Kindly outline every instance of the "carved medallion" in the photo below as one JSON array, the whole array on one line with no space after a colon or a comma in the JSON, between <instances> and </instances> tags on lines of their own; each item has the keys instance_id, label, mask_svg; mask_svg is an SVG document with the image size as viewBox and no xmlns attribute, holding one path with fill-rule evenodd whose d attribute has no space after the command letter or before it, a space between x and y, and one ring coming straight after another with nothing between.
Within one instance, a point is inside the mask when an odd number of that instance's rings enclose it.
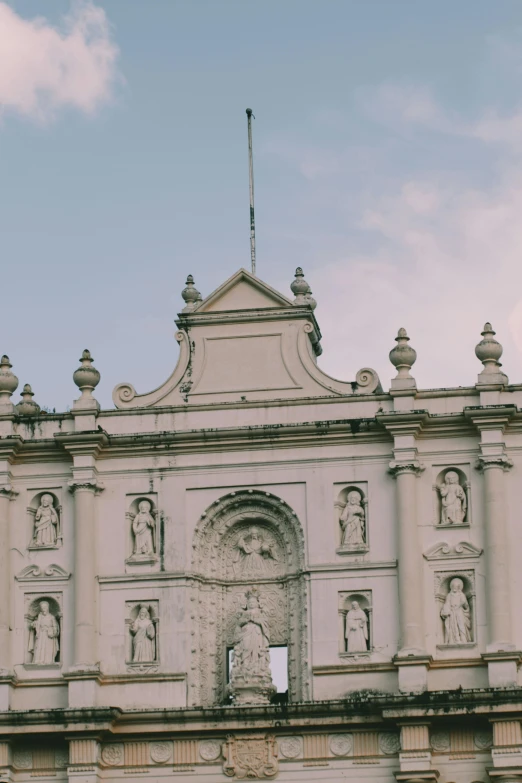
<instances>
[{"instance_id":1,"label":"carved medallion","mask_svg":"<svg viewBox=\"0 0 522 783\"><path fill-rule=\"evenodd\" d=\"M14 762L14 766L20 769L30 769L32 766L32 752L29 750L14 750L14 756L13 760Z\"/></svg>"},{"instance_id":2,"label":"carved medallion","mask_svg":"<svg viewBox=\"0 0 522 783\"><path fill-rule=\"evenodd\" d=\"M301 738L297 737L285 737L279 741L279 748L282 756L286 758L292 759L296 758L300 756L302 752L302 743Z\"/></svg>"},{"instance_id":3,"label":"carved medallion","mask_svg":"<svg viewBox=\"0 0 522 783\"><path fill-rule=\"evenodd\" d=\"M123 763L123 745L119 744L113 743L104 746L101 753L102 760L106 765L111 766L115 766L119 765Z\"/></svg>"},{"instance_id":4,"label":"carved medallion","mask_svg":"<svg viewBox=\"0 0 522 783\"><path fill-rule=\"evenodd\" d=\"M353 739L352 735L346 734L340 734L338 735L334 735L330 738L330 742L329 744L331 753L336 756L346 756L351 753L353 746Z\"/></svg>"},{"instance_id":5,"label":"carved medallion","mask_svg":"<svg viewBox=\"0 0 522 783\"><path fill-rule=\"evenodd\" d=\"M170 743L164 742L156 742L150 744L150 754L151 758L155 763L162 764L167 762L171 758L172 754L172 747Z\"/></svg>"},{"instance_id":6,"label":"carved medallion","mask_svg":"<svg viewBox=\"0 0 522 783\"><path fill-rule=\"evenodd\" d=\"M431 747L437 752L442 752L449 751L450 747L450 737L449 732L440 731L432 733L430 740Z\"/></svg>"},{"instance_id":7,"label":"carved medallion","mask_svg":"<svg viewBox=\"0 0 522 783\"><path fill-rule=\"evenodd\" d=\"M484 730L475 732L474 739L474 743L477 748L481 750L485 750L491 748L493 744L493 735L491 731Z\"/></svg>"},{"instance_id":8,"label":"carved medallion","mask_svg":"<svg viewBox=\"0 0 522 783\"><path fill-rule=\"evenodd\" d=\"M68 766L69 762L69 752L68 748L64 748L56 750L55 755L55 764L57 768L64 768Z\"/></svg>"},{"instance_id":9,"label":"carved medallion","mask_svg":"<svg viewBox=\"0 0 522 783\"><path fill-rule=\"evenodd\" d=\"M392 755L398 753L400 749L400 738L398 734L385 732L379 735L379 745L380 749L384 754L388 755Z\"/></svg>"},{"instance_id":10,"label":"carved medallion","mask_svg":"<svg viewBox=\"0 0 522 783\"><path fill-rule=\"evenodd\" d=\"M224 775L238 779L253 779L272 778L276 776L278 771L277 746L274 735L255 735L248 737L237 738L233 735L228 735L227 740L223 747L223 753L225 760L223 767Z\"/></svg>"},{"instance_id":11,"label":"carved medallion","mask_svg":"<svg viewBox=\"0 0 522 783\"><path fill-rule=\"evenodd\" d=\"M212 740L208 740L200 743L199 750L200 756L206 761L214 761L220 758L221 754L221 745L218 741Z\"/></svg>"}]
</instances>

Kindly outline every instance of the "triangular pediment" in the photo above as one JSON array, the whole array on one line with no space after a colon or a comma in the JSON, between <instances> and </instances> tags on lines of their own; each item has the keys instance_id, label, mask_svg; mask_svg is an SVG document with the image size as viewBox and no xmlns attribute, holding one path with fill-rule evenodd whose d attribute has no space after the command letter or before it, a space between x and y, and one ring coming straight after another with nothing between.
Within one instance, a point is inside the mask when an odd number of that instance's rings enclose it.
<instances>
[{"instance_id":1,"label":"triangular pediment","mask_svg":"<svg viewBox=\"0 0 522 783\"><path fill-rule=\"evenodd\" d=\"M194 311L198 313L245 310L265 308L286 308L293 306L292 301L288 299L277 291L244 269L242 268L200 303Z\"/></svg>"},{"instance_id":2,"label":"triangular pediment","mask_svg":"<svg viewBox=\"0 0 522 783\"><path fill-rule=\"evenodd\" d=\"M482 554L483 550L474 546L472 543L463 541L452 547L447 542L441 542L432 546L424 553L424 557L428 560L460 559L477 558Z\"/></svg>"}]
</instances>

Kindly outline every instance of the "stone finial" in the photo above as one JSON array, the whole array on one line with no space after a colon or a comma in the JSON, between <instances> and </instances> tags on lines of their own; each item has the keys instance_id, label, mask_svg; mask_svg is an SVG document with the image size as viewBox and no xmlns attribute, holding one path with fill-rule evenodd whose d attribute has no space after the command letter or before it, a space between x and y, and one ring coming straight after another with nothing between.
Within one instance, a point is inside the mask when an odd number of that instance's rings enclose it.
<instances>
[{"instance_id":1,"label":"stone finial","mask_svg":"<svg viewBox=\"0 0 522 783\"><path fill-rule=\"evenodd\" d=\"M304 273L302 267L297 267L295 274L295 278L290 287L295 296L294 303L296 305L308 305L314 310L317 305L316 300L311 296L312 292L310 286L304 278Z\"/></svg>"},{"instance_id":2,"label":"stone finial","mask_svg":"<svg viewBox=\"0 0 522 783\"><path fill-rule=\"evenodd\" d=\"M74 408L97 408L98 404L92 393L100 381L100 374L98 370L92 366L93 359L89 350L85 349L80 359L81 366L73 373L73 380L82 393L80 398L74 402Z\"/></svg>"},{"instance_id":3,"label":"stone finial","mask_svg":"<svg viewBox=\"0 0 522 783\"><path fill-rule=\"evenodd\" d=\"M478 383L501 384L507 383L507 377L500 369L502 365L499 360L503 352L503 347L495 338L495 333L490 322L486 322L483 330L481 334L483 338L475 347L475 353L477 357L483 364L484 368L478 377Z\"/></svg>"},{"instance_id":4,"label":"stone finial","mask_svg":"<svg viewBox=\"0 0 522 783\"><path fill-rule=\"evenodd\" d=\"M405 328L400 328L396 338L397 345L390 351L389 356L390 362L394 365L397 370L397 375L392 381L392 389L400 389L415 388L416 384L414 379L411 374L410 371L417 358L416 352L412 347L408 345L410 339L407 334Z\"/></svg>"},{"instance_id":5,"label":"stone finial","mask_svg":"<svg viewBox=\"0 0 522 783\"><path fill-rule=\"evenodd\" d=\"M18 415L31 416L37 416L40 412L40 406L33 400L34 394L30 385L31 384L25 384L21 393L22 400L15 406L15 410Z\"/></svg>"},{"instance_id":6,"label":"stone finial","mask_svg":"<svg viewBox=\"0 0 522 783\"><path fill-rule=\"evenodd\" d=\"M13 409L11 401L11 396L18 386L19 380L11 371L12 366L7 355L2 355L0 362L0 412L3 408L3 412L10 411Z\"/></svg>"},{"instance_id":7,"label":"stone finial","mask_svg":"<svg viewBox=\"0 0 522 783\"><path fill-rule=\"evenodd\" d=\"M410 370L416 360L417 356L416 352L408 343L410 339L407 334L406 329L400 327L396 339L397 345L390 351L389 356L390 361L396 368L398 372L396 378L411 378Z\"/></svg>"},{"instance_id":8,"label":"stone finial","mask_svg":"<svg viewBox=\"0 0 522 783\"><path fill-rule=\"evenodd\" d=\"M188 275L186 282L186 286L182 291L181 295L186 304L182 312L190 312L194 310L198 302L202 301L200 292L195 288L193 275Z\"/></svg>"}]
</instances>

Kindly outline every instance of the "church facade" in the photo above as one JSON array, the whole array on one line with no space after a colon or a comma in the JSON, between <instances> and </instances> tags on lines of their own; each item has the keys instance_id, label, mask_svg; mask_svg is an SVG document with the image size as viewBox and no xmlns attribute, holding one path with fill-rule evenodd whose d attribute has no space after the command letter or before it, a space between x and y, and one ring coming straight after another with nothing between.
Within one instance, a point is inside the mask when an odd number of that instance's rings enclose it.
<instances>
[{"instance_id":1,"label":"church facade","mask_svg":"<svg viewBox=\"0 0 522 783\"><path fill-rule=\"evenodd\" d=\"M467 387L418 390L413 371L416 355L402 327L389 354L393 379L386 389L374 370L363 367L352 382L335 381L320 370L321 336L309 285L298 268L288 298L243 269L203 299L189 275L177 324L178 361L169 379L157 389L138 393L128 382L115 387L114 409L101 410L95 396L100 374L86 350L73 377L81 393L68 413L41 412L29 385L14 399L18 383L7 355L0 364L0 781L65 780L188 780L273 779L292 782L332 781L477 783L522 781L522 614L520 610L522 546L522 384L510 384L499 363L503 349L486 323L476 348L478 376ZM147 389L147 379L136 377L138 388Z\"/></svg>"}]
</instances>

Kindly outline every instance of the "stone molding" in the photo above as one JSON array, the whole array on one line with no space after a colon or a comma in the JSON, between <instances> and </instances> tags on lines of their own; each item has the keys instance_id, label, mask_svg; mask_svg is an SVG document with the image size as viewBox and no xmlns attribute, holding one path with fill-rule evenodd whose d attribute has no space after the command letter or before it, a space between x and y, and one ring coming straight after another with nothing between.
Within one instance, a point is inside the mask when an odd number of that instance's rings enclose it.
<instances>
[{"instance_id":1,"label":"stone molding","mask_svg":"<svg viewBox=\"0 0 522 783\"><path fill-rule=\"evenodd\" d=\"M399 475L406 473L413 474L417 477L419 477L426 467L420 462L416 460L414 460L407 462L401 462L393 461L389 463L389 471L395 479Z\"/></svg>"}]
</instances>

